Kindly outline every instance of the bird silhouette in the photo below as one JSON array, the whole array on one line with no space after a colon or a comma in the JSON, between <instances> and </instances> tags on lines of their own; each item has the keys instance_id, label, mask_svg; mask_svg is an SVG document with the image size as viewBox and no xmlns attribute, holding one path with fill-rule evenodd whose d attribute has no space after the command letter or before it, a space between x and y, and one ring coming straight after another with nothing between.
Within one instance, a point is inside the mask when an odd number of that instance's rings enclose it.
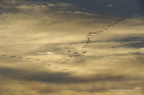
<instances>
[{"instance_id":1,"label":"bird silhouette","mask_svg":"<svg viewBox=\"0 0 144 95\"><path fill-rule=\"evenodd\" d=\"M70 50L67 51L68 53L72 51Z\"/></svg>"},{"instance_id":2,"label":"bird silhouette","mask_svg":"<svg viewBox=\"0 0 144 95\"><path fill-rule=\"evenodd\" d=\"M16 56L11 56L12 58L16 58Z\"/></svg>"},{"instance_id":3,"label":"bird silhouette","mask_svg":"<svg viewBox=\"0 0 144 95\"><path fill-rule=\"evenodd\" d=\"M3 55L1 56L5 56L7 55Z\"/></svg>"},{"instance_id":4,"label":"bird silhouette","mask_svg":"<svg viewBox=\"0 0 144 95\"><path fill-rule=\"evenodd\" d=\"M63 62L60 63L67 63L63 61Z\"/></svg>"},{"instance_id":5,"label":"bird silhouette","mask_svg":"<svg viewBox=\"0 0 144 95\"><path fill-rule=\"evenodd\" d=\"M90 34L86 36L88 37L92 36L90 35Z\"/></svg>"},{"instance_id":6,"label":"bird silhouette","mask_svg":"<svg viewBox=\"0 0 144 95\"><path fill-rule=\"evenodd\" d=\"M84 51L81 53L86 53L86 51Z\"/></svg>"},{"instance_id":7,"label":"bird silhouette","mask_svg":"<svg viewBox=\"0 0 144 95\"><path fill-rule=\"evenodd\" d=\"M38 61L41 59L36 59Z\"/></svg>"},{"instance_id":8,"label":"bird silhouette","mask_svg":"<svg viewBox=\"0 0 144 95\"><path fill-rule=\"evenodd\" d=\"M74 52L73 54L78 54L78 52Z\"/></svg>"},{"instance_id":9,"label":"bird silhouette","mask_svg":"<svg viewBox=\"0 0 144 95\"><path fill-rule=\"evenodd\" d=\"M48 66L51 66L51 64L48 64Z\"/></svg>"}]
</instances>

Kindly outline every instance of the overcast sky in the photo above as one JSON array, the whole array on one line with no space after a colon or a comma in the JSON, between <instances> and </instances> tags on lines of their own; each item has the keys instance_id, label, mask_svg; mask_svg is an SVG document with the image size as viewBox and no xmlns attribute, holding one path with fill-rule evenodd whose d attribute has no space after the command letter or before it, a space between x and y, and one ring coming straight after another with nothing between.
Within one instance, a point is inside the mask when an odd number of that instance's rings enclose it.
<instances>
[{"instance_id":1,"label":"overcast sky","mask_svg":"<svg viewBox=\"0 0 144 95\"><path fill-rule=\"evenodd\" d=\"M144 91L144 82L143 84L144 77L143 73L144 59L144 29L143 4L142 0L1 0L0 3L0 95L75 95L143 95Z\"/></svg>"}]
</instances>

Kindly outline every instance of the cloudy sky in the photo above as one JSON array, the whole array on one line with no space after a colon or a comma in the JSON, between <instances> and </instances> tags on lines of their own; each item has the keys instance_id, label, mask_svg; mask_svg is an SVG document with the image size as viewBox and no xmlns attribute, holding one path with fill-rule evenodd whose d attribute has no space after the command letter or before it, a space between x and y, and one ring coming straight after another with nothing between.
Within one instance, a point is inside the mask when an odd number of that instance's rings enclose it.
<instances>
[{"instance_id":1,"label":"cloudy sky","mask_svg":"<svg viewBox=\"0 0 144 95\"><path fill-rule=\"evenodd\" d=\"M142 0L0 0L0 95L75 95L144 95L144 68L143 70L144 62L144 8L144 4Z\"/></svg>"}]
</instances>

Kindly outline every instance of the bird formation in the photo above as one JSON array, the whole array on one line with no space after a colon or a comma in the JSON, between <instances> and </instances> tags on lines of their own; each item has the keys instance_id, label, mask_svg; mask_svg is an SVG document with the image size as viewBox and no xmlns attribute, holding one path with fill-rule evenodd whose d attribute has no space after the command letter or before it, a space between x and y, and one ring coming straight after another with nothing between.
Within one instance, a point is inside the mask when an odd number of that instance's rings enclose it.
<instances>
[{"instance_id":1,"label":"bird formation","mask_svg":"<svg viewBox=\"0 0 144 95\"><path fill-rule=\"evenodd\" d=\"M22 59L25 60L29 60L40 61L42 59L36 59L28 57L15 56L5 55L1 55L2 57L9 58L17 59L22 60ZM60 70L65 70L63 71L69 70L64 68L63 68ZM47 64L47 66L52 66L52 64ZM56 68L60 68L57 66L53 67Z\"/></svg>"},{"instance_id":2,"label":"bird formation","mask_svg":"<svg viewBox=\"0 0 144 95\"><path fill-rule=\"evenodd\" d=\"M116 21L112 24L109 24L107 27L102 30L99 30L95 32L91 32L87 33L87 37L86 35L87 39L85 42L85 45L81 48L83 48L82 53L86 53L86 48L91 45L89 44L92 42L91 39L93 35L100 33L102 33L108 30L108 28L114 26L125 19L126 18L121 18L117 20L114 20Z\"/></svg>"},{"instance_id":3,"label":"bird formation","mask_svg":"<svg viewBox=\"0 0 144 95\"><path fill-rule=\"evenodd\" d=\"M85 45L82 46L82 51L80 52L69 50L67 50L68 59L64 59L66 60L59 62L62 63L68 63L71 59L80 55L80 54L84 54L87 53L86 48L88 48L90 45L92 41L91 39L93 35L100 33L102 33L108 30L108 28L114 26L124 20L126 18L121 18L117 20L114 20L116 21L112 24L109 24L105 29L94 32L91 32L87 33L86 38L87 36L87 40L85 41ZM12 58L19 59L22 60L20 59L32 60L39 61L42 59L36 59L28 57L26 58L19 56L13 56L5 55L5 54L1 56L3 57L7 57ZM47 64L47 66L51 66L53 64ZM69 70L64 68L61 70L67 71L65 70ZM57 66L53 67L56 68L60 68Z\"/></svg>"},{"instance_id":4,"label":"bird formation","mask_svg":"<svg viewBox=\"0 0 144 95\"><path fill-rule=\"evenodd\" d=\"M93 35L100 33L102 33L108 30L108 28L109 28L116 25L117 24L124 20L126 18L121 18L117 20L114 20L116 21L112 24L107 25L107 27L102 30L99 30L95 32L88 32L86 36L87 38L86 42L85 40L85 44L86 45L82 46L82 51L80 52L74 52L76 51L72 52L72 50L68 50L67 53L68 56L70 57L68 61L65 60L60 63L65 63L69 62L72 58L73 57L80 56L78 55L87 53L87 50L86 50L90 45L92 41L91 39Z\"/></svg>"},{"instance_id":5,"label":"bird formation","mask_svg":"<svg viewBox=\"0 0 144 95\"><path fill-rule=\"evenodd\" d=\"M26 58L19 56L15 56L5 55L1 55L4 57L14 58L17 59L15 58L20 59L27 59L31 60L29 59L39 61L41 59L35 59L28 57L24 57Z\"/></svg>"}]
</instances>

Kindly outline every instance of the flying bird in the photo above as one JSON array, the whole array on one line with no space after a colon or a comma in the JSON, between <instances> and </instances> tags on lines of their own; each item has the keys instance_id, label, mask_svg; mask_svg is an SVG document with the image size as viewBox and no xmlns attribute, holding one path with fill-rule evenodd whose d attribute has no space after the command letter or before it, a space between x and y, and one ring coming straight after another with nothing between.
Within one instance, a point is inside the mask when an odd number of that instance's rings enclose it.
<instances>
[{"instance_id":1,"label":"flying bird","mask_svg":"<svg viewBox=\"0 0 144 95\"><path fill-rule=\"evenodd\" d=\"M60 63L67 63L63 61L63 62Z\"/></svg>"},{"instance_id":2,"label":"flying bird","mask_svg":"<svg viewBox=\"0 0 144 95\"><path fill-rule=\"evenodd\" d=\"M105 32L102 30L100 30L100 32Z\"/></svg>"},{"instance_id":3,"label":"flying bird","mask_svg":"<svg viewBox=\"0 0 144 95\"><path fill-rule=\"evenodd\" d=\"M86 47L90 45L85 45Z\"/></svg>"},{"instance_id":4,"label":"flying bird","mask_svg":"<svg viewBox=\"0 0 144 95\"><path fill-rule=\"evenodd\" d=\"M111 25L108 25L109 28Z\"/></svg>"},{"instance_id":5,"label":"flying bird","mask_svg":"<svg viewBox=\"0 0 144 95\"><path fill-rule=\"evenodd\" d=\"M71 60L69 59L66 60L67 62Z\"/></svg>"},{"instance_id":6,"label":"flying bird","mask_svg":"<svg viewBox=\"0 0 144 95\"><path fill-rule=\"evenodd\" d=\"M72 51L70 50L67 51L68 53Z\"/></svg>"},{"instance_id":7,"label":"flying bird","mask_svg":"<svg viewBox=\"0 0 144 95\"><path fill-rule=\"evenodd\" d=\"M48 64L49 67L51 64Z\"/></svg>"},{"instance_id":8,"label":"flying bird","mask_svg":"<svg viewBox=\"0 0 144 95\"><path fill-rule=\"evenodd\" d=\"M74 52L73 54L78 54L78 52Z\"/></svg>"},{"instance_id":9,"label":"flying bird","mask_svg":"<svg viewBox=\"0 0 144 95\"><path fill-rule=\"evenodd\" d=\"M37 59L38 62L40 59Z\"/></svg>"},{"instance_id":10,"label":"flying bird","mask_svg":"<svg viewBox=\"0 0 144 95\"><path fill-rule=\"evenodd\" d=\"M90 41L90 38L88 38L88 41Z\"/></svg>"},{"instance_id":11,"label":"flying bird","mask_svg":"<svg viewBox=\"0 0 144 95\"><path fill-rule=\"evenodd\" d=\"M92 32L90 32L87 34L92 34Z\"/></svg>"},{"instance_id":12,"label":"flying bird","mask_svg":"<svg viewBox=\"0 0 144 95\"><path fill-rule=\"evenodd\" d=\"M90 35L90 34L86 36L88 37L92 35Z\"/></svg>"},{"instance_id":13,"label":"flying bird","mask_svg":"<svg viewBox=\"0 0 144 95\"><path fill-rule=\"evenodd\" d=\"M73 55L71 55L68 57L73 57Z\"/></svg>"},{"instance_id":14,"label":"flying bird","mask_svg":"<svg viewBox=\"0 0 144 95\"><path fill-rule=\"evenodd\" d=\"M93 32L93 34L96 34L96 32Z\"/></svg>"},{"instance_id":15,"label":"flying bird","mask_svg":"<svg viewBox=\"0 0 144 95\"><path fill-rule=\"evenodd\" d=\"M84 51L81 53L86 53L86 51Z\"/></svg>"},{"instance_id":16,"label":"flying bird","mask_svg":"<svg viewBox=\"0 0 144 95\"><path fill-rule=\"evenodd\" d=\"M12 58L16 58L16 56L11 56Z\"/></svg>"}]
</instances>

